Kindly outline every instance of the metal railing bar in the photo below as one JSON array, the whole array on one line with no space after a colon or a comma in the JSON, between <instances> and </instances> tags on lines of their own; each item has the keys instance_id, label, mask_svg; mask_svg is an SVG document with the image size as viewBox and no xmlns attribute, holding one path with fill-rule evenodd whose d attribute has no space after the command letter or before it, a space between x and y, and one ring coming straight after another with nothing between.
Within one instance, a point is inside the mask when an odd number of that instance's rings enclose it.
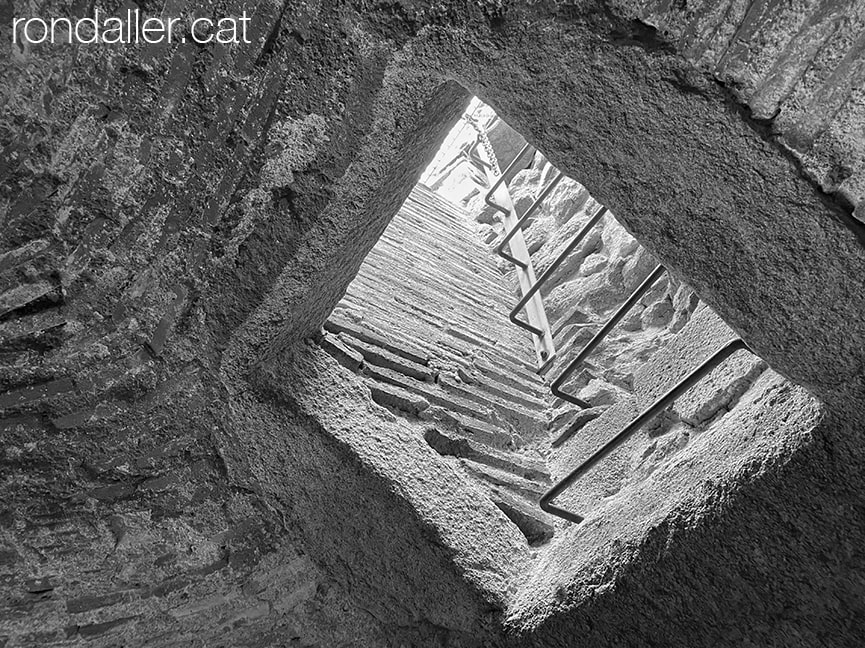
<instances>
[{"instance_id":1,"label":"metal railing bar","mask_svg":"<svg viewBox=\"0 0 865 648\"><path fill-rule=\"evenodd\" d=\"M527 143L500 176L496 177L491 166L486 168L490 188L485 197L485 202L502 212L505 230L515 230L510 248L518 258L512 260L516 268L516 277L521 294L528 292L537 280L532 265L530 255L520 228L514 227L520 218L515 209L507 187L506 178L529 151L534 151ZM555 357L555 348L540 294L535 294L527 303L525 310L529 322L533 327L533 342L538 360L538 373L543 374L551 367Z\"/></svg>"},{"instance_id":2,"label":"metal railing bar","mask_svg":"<svg viewBox=\"0 0 865 648\"><path fill-rule=\"evenodd\" d=\"M535 200L496 247L496 253L501 257L515 264L523 264L521 261L513 257L508 253L504 251L516 232L524 226L548 195L558 184L564 176L563 172L558 172L557 176L547 184Z\"/></svg>"},{"instance_id":3,"label":"metal railing bar","mask_svg":"<svg viewBox=\"0 0 865 648\"><path fill-rule=\"evenodd\" d=\"M665 268L659 264L615 313L610 318L569 364L551 386L552 394L566 401L584 408L592 407L591 405L575 396L562 390L562 386L600 343L638 301L649 291L665 272Z\"/></svg>"},{"instance_id":4,"label":"metal railing bar","mask_svg":"<svg viewBox=\"0 0 865 648\"><path fill-rule=\"evenodd\" d=\"M553 515L575 523L583 522L584 517L551 504L551 502L588 471L612 452L645 424L656 416L686 391L710 373L735 352L749 349L742 339L736 339L727 343L697 368L641 413L578 467L551 487L540 499L539 504L541 509Z\"/></svg>"},{"instance_id":5,"label":"metal railing bar","mask_svg":"<svg viewBox=\"0 0 865 648\"><path fill-rule=\"evenodd\" d=\"M602 206L587 222L563 251L551 264L510 312L509 317L510 321L519 327L537 334L542 333L526 320L519 319L517 316L531 299L550 278L557 269L576 247L607 212L607 208Z\"/></svg>"},{"instance_id":6,"label":"metal railing bar","mask_svg":"<svg viewBox=\"0 0 865 648\"><path fill-rule=\"evenodd\" d=\"M506 176L515 168L527 151L532 150L531 144L526 143L514 159L502 173L489 189L485 197L486 204L504 213L509 213L509 210L493 201L492 197L501 184L505 181Z\"/></svg>"}]
</instances>

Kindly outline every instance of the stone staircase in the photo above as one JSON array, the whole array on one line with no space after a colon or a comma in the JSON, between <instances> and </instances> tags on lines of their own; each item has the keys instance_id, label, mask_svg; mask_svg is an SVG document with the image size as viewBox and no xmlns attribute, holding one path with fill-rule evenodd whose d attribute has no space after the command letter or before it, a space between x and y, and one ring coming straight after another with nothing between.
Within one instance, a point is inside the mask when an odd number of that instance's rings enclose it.
<instances>
[{"instance_id":1,"label":"stone staircase","mask_svg":"<svg viewBox=\"0 0 865 648\"><path fill-rule=\"evenodd\" d=\"M414 425L433 450L458 462L534 546L553 537L552 523L535 505L551 481L542 451L547 442L548 410L546 385L534 370L529 340L511 327L506 316L511 291L470 227L470 215L418 184L366 260L341 302L325 324L320 345L344 366L364 377L373 401Z\"/></svg>"}]
</instances>

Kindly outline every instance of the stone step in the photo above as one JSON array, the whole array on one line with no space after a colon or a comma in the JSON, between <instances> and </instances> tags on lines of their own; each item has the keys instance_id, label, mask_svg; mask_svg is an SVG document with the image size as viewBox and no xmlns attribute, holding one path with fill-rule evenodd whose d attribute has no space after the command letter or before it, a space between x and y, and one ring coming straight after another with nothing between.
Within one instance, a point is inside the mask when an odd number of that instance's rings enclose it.
<instances>
[{"instance_id":1,"label":"stone step","mask_svg":"<svg viewBox=\"0 0 865 648\"><path fill-rule=\"evenodd\" d=\"M489 448L506 449L519 448L522 444L521 438L509 429L497 426L470 416L466 416L452 412L446 408L433 405L419 414L421 419L448 424L465 436L480 443Z\"/></svg>"},{"instance_id":2,"label":"stone step","mask_svg":"<svg viewBox=\"0 0 865 648\"><path fill-rule=\"evenodd\" d=\"M444 337L436 339L422 339L413 334L405 321L394 319L389 311L371 304L365 308L364 317L368 320L362 325L347 322L343 312L338 308L325 325L326 330L336 330L340 327L359 339L393 350L377 340L388 339L391 345L395 345L395 341L382 333L378 327L400 331L400 346L416 349L415 353L429 358L443 355L461 364L478 355L479 350L476 346L464 343L457 339ZM542 379L533 369L527 369L527 364L517 360L506 358L497 362L497 375L501 376L518 374L519 380L511 379L509 384L523 388L524 383L536 385L536 396L547 393ZM365 337L354 331L364 331ZM527 359L529 351L527 346L525 350ZM481 349L485 359L489 357Z\"/></svg>"},{"instance_id":3,"label":"stone step","mask_svg":"<svg viewBox=\"0 0 865 648\"><path fill-rule=\"evenodd\" d=\"M545 389L545 380L538 374L534 365L510 357L502 356L489 356L485 355L484 359L488 365L491 365L493 369L497 371L499 376L503 376L514 377L518 379L518 384L523 382L536 385L538 389Z\"/></svg>"},{"instance_id":4,"label":"stone step","mask_svg":"<svg viewBox=\"0 0 865 648\"><path fill-rule=\"evenodd\" d=\"M472 385L495 396L536 411L545 411L548 406L544 400L533 397L533 390L525 389L513 389L477 371L471 372L462 368L458 372L459 376L463 382Z\"/></svg>"},{"instance_id":5,"label":"stone step","mask_svg":"<svg viewBox=\"0 0 865 648\"><path fill-rule=\"evenodd\" d=\"M364 365L363 373L374 379L396 386L423 397L431 403L471 417L482 417L490 420L494 419L493 412L472 402L455 395L446 393L433 384L419 381L407 377L395 371L386 368L373 365Z\"/></svg>"},{"instance_id":6,"label":"stone step","mask_svg":"<svg viewBox=\"0 0 865 648\"><path fill-rule=\"evenodd\" d=\"M433 381L437 372L423 365L413 362L379 347L365 343L345 333L340 333L338 338L343 348L348 347L361 354L366 361L379 366L394 370L413 378L429 382ZM516 406L520 406L536 412L543 412L546 408L546 404L540 400L508 388L476 373L474 376L468 378L465 382L469 384L475 383L479 391L489 394L489 400L496 400ZM337 360L356 372L356 360L347 360L344 353L333 348L330 355L338 354Z\"/></svg>"},{"instance_id":7,"label":"stone step","mask_svg":"<svg viewBox=\"0 0 865 648\"><path fill-rule=\"evenodd\" d=\"M382 406L398 410L414 416L419 416L430 407L429 401L421 396L391 384L365 378L364 381L370 389L373 401Z\"/></svg>"},{"instance_id":8,"label":"stone step","mask_svg":"<svg viewBox=\"0 0 865 648\"><path fill-rule=\"evenodd\" d=\"M550 475L543 461L512 452L502 453L452 432L440 430L433 427L425 432L424 437L429 445L435 449L439 454L471 460L485 465L512 473L523 478L544 483L550 483Z\"/></svg>"},{"instance_id":9,"label":"stone step","mask_svg":"<svg viewBox=\"0 0 865 648\"><path fill-rule=\"evenodd\" d=\"M403 273L400 267L400 274L404 274L407 281L411 282L409 286L402 287L403 293L396 295L390 291L390 285L380 283L366 275L357 277L347 292L351 295L366 297L368 301L375 300L384 303L405 296L409 298L408 302L415 311L424 312L429 320L436 323L439 329L451 321L458 320L469 322L477 321L484 317L484 313L497 308L496 302L489 300L480 300L467 297L468 293L456 287L438 286L423 278L422 274ZM394 272L392 267L388 270L370 262L372 272ZM424 311L419 304L425 304L430 307Z\"/></svg>"},{"instance_id":10,"label":"stone step","mask_svg":"<svg viewBox=\"0 0 865 648\"><path fill-rule=\"evenodd\" d=\"M394 295L389 286L381 284L365 275L359 275L348 289L347 298L363 306L365 310L376 309L378 304L393 300L421 316L423 321L450 335L457 336L473 346L486 346L498 349L505 348L515 355L525 355L528 363L529 354L528 335L523 341L516 328L512 329L506 320L507 298L503 296L497 301L465 302L456 297L460 290L450 285L442 285L442 292L433 291L421 278L416 282L423 290L406 287L404 293ZM479 329L479 324L487 321L490 313L500 309L503 328L514 337L499 338L488 335Z\"/></svg>"},{"instance_id":11,"label":"stone step","mask_svg":"<svg viewBox=\"0 0 865 648\"><path fill-rule=\"evenodd\" d=\"M473 359L473 366L487 378L495 383L503 385L516 391L524 391L532 395L536 398L543 399L550 393L548 387L544 384L540 378L536 376L532 379L521 379L521 374L504 369L489 361L486 356L478 356Z\"/></svg>"},{"instance_id":12,"label":"stone step","mask_svg":"<svg viewBox=\"0 0 865 648\"><path fill-rule=\"evenodd\" d=\"M552 539L555 530L553 517L541 510L539 506L522 497L514 495L502 488L490 487L490 495L493 502L520 530L526 538L530 546L542 545Z\"/></svg>"},{"instance_id":13,"label":"stone step","mask_svg":"<svg viewBox=\"0 0 865 648\"><path fill-rule=\"evenodd\" d=\"M396 265L406 272L406 277L416 279L424 289L440 289L441 293L447 295L456 290L471 303L478 303L478 296L498 297L502 298L506 296L501 280L491 276L481 276L465 267L457 268L439 267L418 255L407 256L404 248L396 249L383 248L375 248L364 262L383 273L391 271ZM453 274L461 275L457 278L463 282L482 283L482 291L468 290L454 280ZM433 268L423 268L424 262ZM473 251L467 250L466 255L471 254ZM430 270L434 270L435 274L431 274ZM412 264L406 264L409 259Z\"/></svg>"},{"instance_id":14,"label":"stone step","mask_svg":"<svg viewBox=\"0 0 865 648\"><path fill-rule=\"evenodd\" d=\"M526 498L532 503L536 503L547 489L545 485L517 476L512 473L491 467L469 459L460 459L461 463L469 473L490 484L506 489L516 495Z\"/></svg>"},{"instance_id":15,"label":"stone step","mask_svg":"<svg viewBox=\"0 0 865 648\"><path fill-rule=\"evenodd\" d=\"M435 378L435 372L426 366L397 355L379 346L361 341L346 333L340 333L338 336L340 341L360 353L366 362L395 371L414 379L426 382L433 382Z\"/></svg>"},{"instance_id":16,"label":"stone step","mask_svg":"<svg viewBox=\"0 0 865 648\"><path fill-rule=\"evenodd\" d=\"M364 360L362 355L339 339L339 337L332 334L325 333L320 343L321 347L342 365L352 371L357 372L363 364Z\"/></svg>"},{"instance_id":17,"label":"stone step","mask_svg":"<svg viewBox=\"0 0 865 648\"><path fill-rule=\"evenodd\" d=\"M333 333L347 333L354 338L381 348L412 362L422 365L427 365L429 361L429 354L421 349L402 340L394 340L388 336L365 325L361 325L353 323L334 312L324 324L325 329Z\"/></svg>"},{"instance_id":18,"label":"stone step","mask_svg":"<svg viewBox=\"0 0 865 648\"><path fill-rule=\"evenodd\" d=\"M365 302L387 303L392 300L402 303L416 312L423 313L428 321L435 324L437 328L444 328L455 321L468 323L480 321L487 317L490 311L502 308L501 302L497 303L491 299L487 301L465 298L466 292L453 286L441 286L439 290L420 274L405 273L408 279L415 279L410 284L402 287L402 293L394 295L389 284L377 281L366 274L358 275L349 287L348 294L358 297L365 296ZM370 263L372 271L380 273L393 272L393 268L386 264L380 267L374 263ZM429 308L424 308L421 304L426 304Z\"/></svg>"},{"instance_id":19,"label":"stone step","mask_svg":"<svg viewBox=\"0 0 865 648\"><path fill-rule=\"evenodd\" d=\"M472 345L479 346L487 346L504 352L513 351L518 352L516 348L505 340L491 338L477 331L470 328L463 327L457 324L451 324L445 330L446 333Z\"/></svg>"},{"instance_id":20,"label":"stone step","mask_svg":"<svg viewBox=\"0 0 865 648\"><path fill-rule=\"evenodd\" d=\"M516 424L528 426L533 433L546 427L546 420L538 413L527 408L520 408L499 398L482 393L478 390L442 373L439 377L439 384L446 391L477 403L482 406L498 413L503 417Z\"/></svg>"},{"instance_id":21,"label":"stone step","mask_svg":"<svg viewBox=\"0 0 865 648\"><path fill-rule=\"evenodd\" d=\"M409 340L423 348L427 348L432 344L447 344L454 349L457 354L463 356L469 355L474 346L461 343L445 332L450 320L418 306L410 300L395 297L390 294L380 294L375 292L368 295L356 295L356 287L349 286L347 295L364 303L364 319L369 323L374 322L376 327L385 330L400 331L400 339ZM406 317L405 313L395 317L394 311L404 311L405 309L413 313L413 317ZM396 304L391 303L392 299Z\"/></svg>"}]
</instances>

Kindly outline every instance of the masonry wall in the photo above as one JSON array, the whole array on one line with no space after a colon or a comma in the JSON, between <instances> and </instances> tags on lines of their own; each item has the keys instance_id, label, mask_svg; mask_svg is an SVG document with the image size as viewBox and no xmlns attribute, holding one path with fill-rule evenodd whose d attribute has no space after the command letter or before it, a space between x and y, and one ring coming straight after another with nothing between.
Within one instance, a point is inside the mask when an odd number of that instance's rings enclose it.
<instances>
[{"instance_id":1,"label":"masonry wall","mask_svg":"<svg viewBox=\"0 0 865 648\"><path fill-rule=\"evenodd\" d=\"M0 490L0 644L8 646L61 645L184 645L206 640L212 645L259 645L280 642L371 645L381 640L377 625L306 552L289 513L296 490L265 494L258 476L245 471L253 435L239 432L243 404L231 400L235 391L251 393L246 378L264 339L297 324L292 343L318 328L464 105L464 90L398 73L392 45L362 46L367 37L330 5L288 15L281 3L244 4L255 17L249 46L228 47L14 47L9 30L12 16L86 16L95 8L110 16L117 3L15 2L0 7L0 250ZM286 269L290 308L281 307L236 334L269 297ZM337 265L320 253L345 246ZM163 9L172 16L192 5L170 2ZM396 90L408 81L415 90Z\"/></svg>"},{"instance_id":2,"label":"masonry wall","mask_svg":"<svg viewBox=\"0 0 865 648\"><path fill-rule=\"evenodd\" d=\"M860 2L813 2L800 5L701 2L689 5L686 11L664 3L646 2L638 10L642 20L655 27L700 68L712 71L748 109L752 118L787 149L824 191L839 197L852 207L858 220L864 221L861 204L865 198L865 141L861 128L865 110L861 87L865 74L862 63L865 9Z\"/></svg>"}]
</instances>

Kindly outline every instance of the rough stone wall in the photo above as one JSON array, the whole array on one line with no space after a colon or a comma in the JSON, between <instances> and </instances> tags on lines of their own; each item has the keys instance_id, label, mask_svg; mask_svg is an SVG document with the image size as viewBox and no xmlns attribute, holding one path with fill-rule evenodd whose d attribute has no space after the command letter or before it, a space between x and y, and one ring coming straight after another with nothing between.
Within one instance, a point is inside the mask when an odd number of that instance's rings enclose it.
<instances>
[{"instance_id":1,"label":"rough stone wall","mask_svg":"<svg viewBox=\"0 0 865 648\"><path fill-rule=\"evenodd\" d=\"M861 90L865 76L862 55L865 50L865 6L856 1L821 1L798 3L690 2L686 8L663 2L626 2L615 3L634 11L701 69L709 70L748 110L752 118L787 148L825 192L836 195L856 208L855 215L865 223L865 213L860 205L865 199L865 139L861 127L865 114L865 101Z\"/></svg>"},{"instance_id":2,"label":"rough stone wall","mask_svg":"<svg viewBox=\"0 0 865 648\"><path fill-rule=\"evenodd\" d=\"M250 391L245 382L254 350L279 334L295 340L317 329L465 103L463 89L401 69L394 44L374 39L334 6L293 8L268 1L255 5L252 44L245 47L12 47L10 15L83 16L97 7L107 16L117 8L108 3L20 2L2 5L0 237L2 380L2 565L0 643L7 645L181 645L205 638L228 645L258 645L279 642L374 645L379 623L345 596L345 586L319 570L304 549L303 525L289 514L296 493L261 488L261 477L245 470L257 438L240 430L251 410L258 431L270 435L282 421L263 418L231 394ZM269 299L283 305L263 316L236 337L237 329ZM185 3L168 3L166 15L180 13ZM336 264L320 251L328 250L341 260Z\"/></svg>"}]
</instances>

